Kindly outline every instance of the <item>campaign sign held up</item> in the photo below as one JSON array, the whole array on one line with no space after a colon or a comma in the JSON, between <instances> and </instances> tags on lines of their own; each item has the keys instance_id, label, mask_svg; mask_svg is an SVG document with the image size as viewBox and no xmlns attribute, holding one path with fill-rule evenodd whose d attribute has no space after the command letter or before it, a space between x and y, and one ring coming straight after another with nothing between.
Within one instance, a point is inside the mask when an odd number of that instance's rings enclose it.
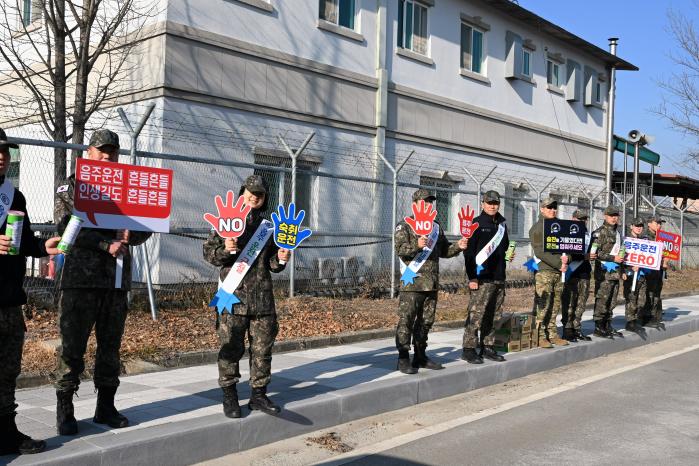
<instances>
[{"instance_id":1,"label":"campaign sign held up","mask_svg":"<svg viewBox=\"0 0 699 466\"><path fill-rule=\"evenodd\" d=\"M663 256L671 260L679 261L680 260L682 244L682 237L678 234L668 232L659 230L656 235L656 240L663 243L664 249Z\"/></svg>"},{"instance_id":2,"label":"campaign sign held up","mask_svg":"<svg viewBox=\"0 0 699 466\"><path fill-rule=\"evenodd\" d=\"M127 229L136 231L169 232L173 174L173 170L78 158L76 166L74 200L75 215L83 219L85 228Z\"/></svg>"},{"instance_id":3,"label":"campaign sign held up","mask_svg":"<svg viewBox=\"0 0 699 466\"><path fill-rule=\"evenodd\" d=\"M586 228L585 223L581 221L554 219L544 219L544 232L543 236L544 240L544 251L554 253L579 254L584 254Z\"/></svg>"},{"instance_id":4,"label":"campaign sign held up","mask_svg":"<svg viewBox=\"0 0 699 466\"><path fill-rule=\"evenodd\" d=\"M626 265L655 270L659 270L661 266L663 253L663 244L660 242L627 237L624 240L625 252L624 262Z\"/></svg>"}]
</instances>

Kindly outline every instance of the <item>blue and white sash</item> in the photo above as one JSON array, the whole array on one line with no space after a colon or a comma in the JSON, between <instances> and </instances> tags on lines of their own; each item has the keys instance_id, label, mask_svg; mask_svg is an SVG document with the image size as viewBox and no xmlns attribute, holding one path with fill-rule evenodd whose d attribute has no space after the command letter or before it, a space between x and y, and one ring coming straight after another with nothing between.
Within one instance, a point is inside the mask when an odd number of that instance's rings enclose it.
<instances>
[{"instance_id":1,"label":"blue and white sash","mask_svg":"<svg viewBox=\"0 0 699 466\"><path fill-rule=\"evenodd\" d=\"M0 225L2 225L5 221L11 208L13 200L15 190L13 185L7 177L4 182L0 187Z\"/></svg>"},{"instance_id":2,"label":"blue and white sash","mask_svg":"<svg viewBox=\"0 0 699 466\"><path fill-rule=\"evenodd\" d=\"M219 314L222 314L226 311L233 314L233 305L242 303L234 293L267 243L274 230L273 223L267 220L263 220L256 230L239 257L234 264L223 282L219 284L219 289L209 305L216 307Z\"/></svg>"},{"instance_id":3,"label":"blue and white sash","mask_svg":"<svg viewBox=\"0 0 699 466\"><path fill-rule=\"evenodd\" d=\"M439 225L435 223L432 231L427 238L427 246L406 266L401 260L400 262L401 274L402 272L401 281L404 286L414 283L414 279L419 276L418 272L424 264L431 254L439 238Z\"/></svg>"},{"instance_id":4,"label":"blue and white sash","mask_svg":"<svg viewBox=\"0 0 699 466\"><path fill-rule=\"evenodd\" d=\"M504 237L506 229L504 223L501 223L498 227L498 229L493 237L477 254L475 260L477 267L476 271L476 275L480 275L480 273L485 269L482 265L493 253L498 247Z\"/></svg>"}]
</instances>

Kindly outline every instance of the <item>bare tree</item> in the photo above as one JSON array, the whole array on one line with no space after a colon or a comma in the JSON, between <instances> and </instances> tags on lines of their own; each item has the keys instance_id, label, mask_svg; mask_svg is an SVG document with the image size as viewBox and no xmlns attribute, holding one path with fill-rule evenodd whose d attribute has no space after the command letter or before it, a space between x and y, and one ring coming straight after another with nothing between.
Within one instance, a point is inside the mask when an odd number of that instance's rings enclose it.
<instances>
[{"instance_id":1,"label":"bare tree","mask_svg":"<svg viewBox=\"0 0 699 466\"><path fill-rule=\"evenodd\" d=\"M12 121L13 125L39 123L53 141L84 144L85 131L101 125L89 120L107 103L119 97L133 86L132 73L138 66L138 60L131 56L140 40L146 21L156 15L157 2L133 0L0 0L0 56L7 64L0 64L0 99L10 104L3 109L3 119ZM56 187L64 179L67 169L67 150L54 149L54 183ZM71 158L71 165L79 155L74 152Z\"/></svg>"},{"instance_id":2,"label":"bare tree","mask_svg":"<svg viewBox=\"0 0 699 466\"><path fill-rule=\"evenodd\" d=\"M667 119L672 126L683 133L699 140L699 37L691 15L671 9L668 13L668 28L678 46L676 52L670 54L671 59L677 66L677 70L667 79L659 81L659 85L664 91L663 102L653 111ZM694 166L699 162L699 149L690 151L689 158ZM699 3L695 3L694 9L699 12Z\"/></svg>"}]
</instances>

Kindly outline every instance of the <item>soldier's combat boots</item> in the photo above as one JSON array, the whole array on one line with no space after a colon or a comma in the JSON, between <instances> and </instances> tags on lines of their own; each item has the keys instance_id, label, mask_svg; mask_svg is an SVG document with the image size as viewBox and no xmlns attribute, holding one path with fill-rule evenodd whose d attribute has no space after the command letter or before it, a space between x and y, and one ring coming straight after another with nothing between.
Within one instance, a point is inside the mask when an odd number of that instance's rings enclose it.
<instances>
[{"instance_id":1,"label":"soldier's combat boots","mask_svg":"<svg viewBox=\"0 0 699 466\"><path fill-rule=\"evenodd\" d=\"M405 374L416 374L418 371L418 369L412 365L410 360L408 351L400 350L399 353L399 357L397 365L397 370Z\"/></svg>"},{"instance_id":2,"label":"soldier's combat boots","mask_svg":"<svg viewBox=\"0 0 699 466\"><path fill-rule=\"evenodd\" d=\"M559 346L565 346L569 345L569 343L566 339L560 338L557 332L558 331L553 331L549 333L549 341L553 344Z\"/></svg>"},{"instance_id":3,"label":"soldier's combat boots","mask_svg":"<svg viewBox=\"0 0 699 466\"><path fill-rule=\"evenodd\" d=\"M230 386L222 388L223 392L223 409L225 417L234 418L241 418L241 409L239 403L237 390L235 384Z\"/></svg>"},{"instance_id":4,"label":"soldier's combat boots","mask_svg":"<svg viewBox=\"0 0 699 466\"><path fill-rule=\"evenodd\" d=\"M127 418L119 413L114 406L114 399L117 387L99 387L98 390L97 404L95 414L92 421L99 424L105 424L113 428L124 428L129 426L129 422Z\"/></svg>"},{"instance_id":5,"label":"soldier's combat boots","mask_svg":"<svg viewBox=\"0 0 699 466\"><path fill-rule=\"evenodd\" d=\"M492 361L501 362L505 361L505 358L501 355L499 355L493 346L488 345L483 347L482 353L482 357L492 360Z\"/></svg>"},{"instance_id":6,"label":"soldier's combat boots","mask_svg":"<svg viewBox=\"0 0 699 466\"><path fill-rule=\"evenodd\" d=\"M483 360L479 354L478 354L474 348L463 348L461 359L466 361L471 364L482 364Z\"/></svg>"},{"instance_id":7,"label":"soldier's combat boots","mask_svg":"<svg viewBox=\"0 0 699 466\"><path fill-rule=\"evenodd\" d=\"M588 337L590 336L584 334L581 329L577 329L579 330L575 330L575 333L577 340L587 341L591 341L591 337Z\"/></svg>"},{"instance_id":8,"label":"soldier's combat boots","mask_svg":"<svg viewBox=\"0 0 699 466\"><path fill-rule=\"evenodd\" d=\"M0 455L33 454L43 451L46 447L46 443L42 440L35 440L24 434L18 431L15 421L16 413L0 416Z\"/></svg>"},{"instance_id":9,"label":"soldier's combat boots","mask_svg":"<svg viewBox=\"0 0 699 466\"><path fill-rule=\"evenodd\" d=\"M547 335L545 329L542 324L538 324L537 339L538 341L537 346L540 348L553 348L553 344L549 340Z\"/></svg>"},{"instance_id":10,"label":"soldier's combat boots","mask_svg":"<svg viewBox=\"0 0 699 466\"><path fill-rule=\"evenodd\" d=\"M610 320L606 320L605 323L605 328L608 334L609 334L613 337L622 337L623 339L624 335L621 332L615 329L612 325Z\"/></svg>"},{"instance_id":11,"label":"soldier's combat boots","mask_svg":"<svg viewBox=\"0 0 699 466\"><path fill-rule=\"evenodd\" d=\"M426 354L426 347L415 347L415 351L412 362L412 366L415 368L424 368L434 370L439 370L445 367L441 364L431 360Z\"/></svg>"},{"instance_id":12,"label":"soldier's combat boots","mask_svg":"<svg viewBox=\"0 0 699 466\"><path fill-rule=\"evenodd\" d=\"M563 333L563 339L564 339L570 342L577 342L577 336L575 330L571 328L564 328Z\"/></svg>"},{"instance_id":13,"label":"soldier's combat boots","mask_svg":"<svg viewBox=\"0 0 699 466\"><path fill-rule=\"evenodd\" d=\"M265 386L260 388L252 388L252 391L248 406L251 411L255 410L259 410L267 414L274 415L281 413L281 408L273 403L266 395L267 389Z\"/></svg>"},{"instance_id":14,"label":"soldier's combat boots","mask_svg":"<svg viewBox=\"0 0 699 466\"><path fill-rule=\"evenodd\" d=\"M57 430L59 435L76 435L78 432L78 427L77 422L74 416L73 397L73 391L56 391L57 401Z\"/></svg>"},{"instance_id":15,"label":"soldier's combat boots","mask_svg":"<svg viewBox=\"0 0 699 466\"><path fill-rule=\"evenodd\" d=\"M595 329L593 333L593 335L598 337L612 339L613 337L607 330L602 320L596 320L595 323Z\"/></svg>"}]
</instances>

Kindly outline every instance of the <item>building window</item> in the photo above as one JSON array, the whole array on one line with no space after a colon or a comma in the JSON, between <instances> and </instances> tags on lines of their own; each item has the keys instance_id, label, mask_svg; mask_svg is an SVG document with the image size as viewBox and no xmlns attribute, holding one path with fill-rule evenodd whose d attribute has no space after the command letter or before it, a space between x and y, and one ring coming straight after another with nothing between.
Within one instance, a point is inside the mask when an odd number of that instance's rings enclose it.
<instances>
[{"instance_id":1,"label":"building window","mask_svg":"<svg viewBox=\"0 0 699 466\"><path fill-rule=\"evenodd\" d=\"M599 104L601 104L602 100L602 92L601 88L602 88L601 84L598 79L596 83L595 90L595 102Z\"/></svg>"},{"instance_id":2,"label":"building window","mask_svg":"<svg viewBox=\"0 0 699 466\"><path fill-rule=\"evenodd\" d=\"M457 184L453 181L428 177L420 177L420 184L429 190L436 198L436 203L435 207L437 211L436 221L440 224L442 230L446 233L450 232L451 228L452 212L454 196L454 192L443 191L439 188L452 189L457 189Z\"/></svg>"},{"instance_id":3,"label":"building window","mask_svg":"<svg viewBox=\"0 0 699 466\"><path fill-rule=\"evenodd\" d=\"M482 74L483 50L483 31L477 29L467 24L461 23L461 68L477 73Z\"/></svg>"},{"instance_id":4,"label":"building window","mask_svg":"<svg viewBox=\"0 0 699 466\"><path fill-rule=\"evenodd\" d=\"M254 169L254 174L260 176L267 182L269 189L269 197L267 209L264 213L265 217L269 218L272 212L276 212L278 204L287 205L291 202L291 173L287 172L265 169L264 166L275 167L291 168L291 160L287 158L264 154L255 154L255 163L259 167ZM296 190L296 210L302 209L306 211L305 221L309 226L313 220L312 207L313 184L316 177L311 173L318 170L320 164L298 159L297 163Z\"/></svg>"},{"instance_id":5,"label":"building window","mask_svg":"<svg viewBox=\"0 0 699 466\"><path fill-rule=\"evenodd\" d=\"M508 232L511 237L520 237L524 235L525 213L525 209L522 203L522 198L528 193L527 188L520 184L521 185L506 185L504 204L504 215L507 220Z\"/></svg>"},{"instance_id":6,"label":"building window","mask_svg":"<svg viewBox=\"0 0 699 466\"><path fill-rule=\"evenodd\" d=\"M547 60L547 83L551 85L556 87L560 87L561 85L560 65L552 60Z\"/></svg>"},{"instance_id":7,"label":"building window","mask_svg":"<svg viewBox=\"0 0 699 466\"><path fill-rule=\"evenodd\" d=\"M601 75L591 68L586 66L585 71L584 104L587 106L592 106L602 108L604 98L603 91L603 86L599 78L604 79L604 75Z\"/></svg>"},{"instance_id":8,"label":"building window","mask_svg":"<svg viewBox=\"0 0 699 466\"><path fill-rule=\"evenodd\" d=\"M42 5L43 0L23 0L22 6L22 10L21 19L23 26L26 27L30 25L41 18L43 6Z\"/></svg>"},{"instance_id":9,"label":"building window","mask_svg":"<svg viewBox=\"0 0 699 466\"><path fill-rule=\"evenodd\" d=\"M410 0L399 0L398 25L397 42L399 47L404 48L423 55L427 55L427 7L420 3Z\"/></svg>"},{"instance_id":10,"label":"building window","mask_svg":"<svg viewBox=\"0 0 699 466\"><path fill-rule=\"evenodd\" d=\"M320 0L320 7L319 14L320 18L327 21L349 29L354 29L356 12L355 7L355 0Z\"/></svg>"},{"instance_id":11,"label":"building window","mask_svg":"<svg viewBox=\"0 0 699 466\"><path fill-rule=\"evenodd\" d=\"M11 156L10 166L6 176L9 181L17 188L19 189L20 173L21 158L19 149L10 148L10 158Z\"/></svg>"},{"instance_id":12,"label":"building window","mask_svg":"<svg viewBox=\"0 0 699 466\"><path fill-rule=\"evenodd\" d=\"M522 51L522 67L521 71L522 75L529 77L531 77L530 62L531 58L531 54L529 50L523 48Z\"/></svg>"}]
</instances>

